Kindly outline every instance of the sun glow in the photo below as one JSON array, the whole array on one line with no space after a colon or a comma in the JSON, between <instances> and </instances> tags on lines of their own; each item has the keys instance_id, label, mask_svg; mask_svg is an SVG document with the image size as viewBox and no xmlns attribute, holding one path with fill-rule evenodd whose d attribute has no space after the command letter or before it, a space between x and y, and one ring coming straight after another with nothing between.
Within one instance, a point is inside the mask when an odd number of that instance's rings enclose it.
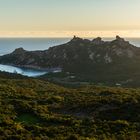
<instances>
[{"instance_id":1,"label":"sun glow","mask_svg":"<svg viewBox=\"0 0 140 140\"><path fill-rule=\"evenodd\" d=\"M19 31L13 32L15 31L7 32L9 31L4 32L0 32L0 37L61 37L59 38L66 37L73 37L71 36L75 35L79 37L98 37L96 36L105 37L114 37L115 35L119 35L125 37L140 37L140 30L126 30L122 31L116 30L110 31L110 30L108 31Z\"/></svg>"}]
</instances>

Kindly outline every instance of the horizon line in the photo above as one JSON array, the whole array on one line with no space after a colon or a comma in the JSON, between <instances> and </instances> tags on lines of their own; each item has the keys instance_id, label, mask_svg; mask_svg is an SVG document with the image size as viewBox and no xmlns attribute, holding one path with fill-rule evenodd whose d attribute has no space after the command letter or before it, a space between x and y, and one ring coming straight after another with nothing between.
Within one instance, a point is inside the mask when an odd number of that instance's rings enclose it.
<instances>
[{"instance_id":1,"label":"horizon line","mask_svg":"<svg viewBox=\"0 0 140 140\"><path fill-rule=\"evenodd\" d=\"M60 36L53 36L55 37L51 36L0 36L0 38L6 39L7 37L7 39L10 38L45 38L43 39L48 38L57 38L55 39L60 38L60 39L63 38L70 39L71 38L72 39L75 35L67 37L63 36L58 37ZM84 36L76 36L76 37L84 39L90 39L94 38L92 39L99 37L103 38L101 39L108 38L116 38L117 35L113 36L101 36L103 37L99 36L88 36L90 37ZM122 38L140 38L140 36L131 36L133 37L129 36L122 36L118 35Z\"/></svg>"},{"instance_id":2,"label":"horizon line","mask_svg":"<svg viewBox=\"0 0 140 140\"><path fill-rule=\"evenodd\" d=\"M110 31L108 30L106 31L0 31L0 38L72 38L74 35L81 38L94 38L98 37L105 38L113 38L117 36L115 35L119 35L120 37L127 38L140 38L140 30L114 30Z\"/></svg>"}]
</instances>

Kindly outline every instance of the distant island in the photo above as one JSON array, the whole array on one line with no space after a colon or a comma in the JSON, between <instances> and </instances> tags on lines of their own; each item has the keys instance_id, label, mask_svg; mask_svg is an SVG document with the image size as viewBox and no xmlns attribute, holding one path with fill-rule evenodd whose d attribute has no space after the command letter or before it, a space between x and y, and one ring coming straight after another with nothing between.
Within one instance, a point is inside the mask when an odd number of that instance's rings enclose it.
<instances>
[{"instance_id":1,"label":"distant island","mask_svg":"<svg viewBox=\"0 0 140 140\"><path fill-rule=\"evenodd\" d=\"M0 64L12 65L20 67L31 68L43 70L47 70L51 69L55 70L62 71L62 73L70 73L71 78L77 81L98 83L102 84L117 85L133 85L134 81L138 86L140 85L138 77L140 77L139 70L140 72L140 48L133 45L126 41L122 38L116 35L116 39L112 41L103 41L102 38L98 37L92 40L84 39L75 36L70 41L64 44L52 47L47 50L41 51L27 51L22 48L18 48L10 54L5 55L0 57Z\"/></svg>"}]
</instances>

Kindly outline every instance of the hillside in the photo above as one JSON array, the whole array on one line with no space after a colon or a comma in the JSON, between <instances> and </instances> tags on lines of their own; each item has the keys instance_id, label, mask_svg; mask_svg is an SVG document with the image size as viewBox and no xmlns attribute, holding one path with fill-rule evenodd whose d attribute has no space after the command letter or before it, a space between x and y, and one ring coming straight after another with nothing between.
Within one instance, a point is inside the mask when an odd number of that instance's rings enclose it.
<instances>
[{"instance_id":1,"label":"hillside","mask_svg":"<svg viewBox=\"0 0 140 140\"><path fill-rule=\"evenodd\" d=\"M140 48L136 47L118 36L116 36L116 39L112 41L104 41L99 37L92 40L82 39L74 36L74 38L67 43L58 46L52 47L47 50L41 51L27 51L20 47L10 54L6 55L0 57L0 63L5 64L20 66L29 67L39 69L47 69L58 68L62 69L62 73L71 73L74 78L74 81L91 82L96 83L102 83L108 85L114 85L118 83L122 85L129 85L140 86L138 77L140 77ZM63 78L67 80L67 75ZM60 81L61 79L57 80Z\"/></svg>"},{"instance_id":2,"label":"hillside","mask_svg":"<svg viewBox=\"0 0 140 140\"><path fill-rule=\"evenodd\" d=\"M0 78L0 102L1 106L0 111L0 139L6 140L9 139L14 139L18 140L23 139L44 140L48 139L53 140L86 140L84 139L93 140L104 140L108 139L115 140L125 139L130 140L135 139L139 139L140 135L139 131L140 129L140 120L139 116L140 112L140 89L134 89L112 88L106 87L88 86L75 89L69 89L65 88L46 82L34 79L24 77L24 79L14 77L10 79L5 77L6 78Z\"/></svg>"},{"instance_id":3,"label":"hillside","mask_svg":"<svg viewBox=\"0 0 140 140\"><path fill-rule=\"evenodd\" d=\"M19 48L10 54L6 55L0 57L0 63L21 66L31 66L43 68L50 68L59 67L66 71L66 68L69 72L70 71L79 72L83 73L89 70L90 70L91 73L96 68L98 68L94 66L106 65L110 66L120 63L125 66L124 62L133 62L137 61L138 58L139 60L140 49L132 45L128 42L116 35L116 39L112 41L108 42L102 41L102 39L98 37L99 38L94 39L91 41L86 39L82 39L74 36L74 38L70 41L68 43L53 47L49 48L48 50L42 51L27 51L22 48ZM80 70L82 67L82 71ZM87 66L89 67L84 67Z\"/></svg>"}]
</instances>

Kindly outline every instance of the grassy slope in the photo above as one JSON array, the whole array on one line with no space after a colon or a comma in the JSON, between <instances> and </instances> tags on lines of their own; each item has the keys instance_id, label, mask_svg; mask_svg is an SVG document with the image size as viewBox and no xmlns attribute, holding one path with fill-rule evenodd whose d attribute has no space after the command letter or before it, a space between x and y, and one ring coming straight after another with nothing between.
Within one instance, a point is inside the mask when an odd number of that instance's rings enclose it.
<instances>
[{"instance_id":1,"label":"grassy slope","mask_svg":"<svg viewBox=\"0 0 140 140\"><path fill-rule=\"evenodd\" d=\"M27 78L14 78L10 79L5 76L4 78L0 78L0 138L3 139L45 139L43 140L50 139L54 140L56 139L60 140L67 139L73 140L78 139L89 139L93 140L116 139L139 139L140 121L140 89L130 89L116 88L102 87L90 86L84 87L77 89L69 89L65 88L39 80Z\"/></svg>"}]
</instances>

